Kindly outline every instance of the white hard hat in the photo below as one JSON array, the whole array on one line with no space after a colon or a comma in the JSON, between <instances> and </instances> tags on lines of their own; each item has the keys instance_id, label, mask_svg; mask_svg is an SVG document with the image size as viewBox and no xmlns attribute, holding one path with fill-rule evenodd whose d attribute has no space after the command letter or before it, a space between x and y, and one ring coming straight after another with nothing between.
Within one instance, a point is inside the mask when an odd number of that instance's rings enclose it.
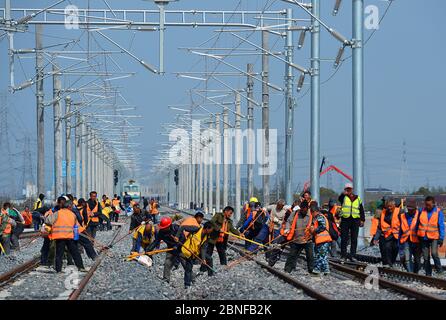
<instances>
[{"instance_id":1,"label":"white hard hat","mask_svg":"<svg viewBox=\"0 0 446 320\"><path fill-rule=\"evenodd\" d=\"M353 184L351 183L346 183L344 189L350 188L353 189Z\"/></svg>"}]
</instances>

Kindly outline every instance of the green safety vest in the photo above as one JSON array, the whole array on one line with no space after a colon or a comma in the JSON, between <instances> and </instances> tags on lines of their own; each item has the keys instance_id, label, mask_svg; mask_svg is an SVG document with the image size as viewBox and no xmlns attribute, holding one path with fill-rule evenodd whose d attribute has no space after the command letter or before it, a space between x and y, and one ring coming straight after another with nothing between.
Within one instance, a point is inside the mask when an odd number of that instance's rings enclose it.
<instances>
[{"instance_id":1,"label":"green safety vest","mask_svg":"<svg viewBox=\"0 0 446 320\"><path fill-rule=\"evenodd\" d=\"M359 196L352 202L348 196L345 196L344 199L342 206L342 218L349 218L350 216L353 218L360 218L360 206L362 202Z\"/></svg>"}]
</instances>

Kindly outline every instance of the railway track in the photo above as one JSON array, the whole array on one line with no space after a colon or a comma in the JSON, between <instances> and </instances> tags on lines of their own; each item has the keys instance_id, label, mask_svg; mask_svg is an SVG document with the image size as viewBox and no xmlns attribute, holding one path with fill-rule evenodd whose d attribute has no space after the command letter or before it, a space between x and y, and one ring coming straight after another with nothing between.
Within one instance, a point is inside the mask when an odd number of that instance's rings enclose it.
<instances>
[{"instance_id":1,"label":"railway track","mask_svg":"<svg viewBox=\"0 0 446 320\"><path fill-rule=\"evenodd\" d=\"M24 280L28 276L40 266L40 256L36 256L28 261L0 275L0 289L5 290L12 285L17 281ZM97 268L100 264L107 251L111 248L114 242L122 229L121 226L118 226L113 235L112 239L109 244L104 247L100 249L98 257L85 275L80 282L77 288L72 291L68 298L70 300L76 300L85 287Z\"/></svg>"}]
</instances>

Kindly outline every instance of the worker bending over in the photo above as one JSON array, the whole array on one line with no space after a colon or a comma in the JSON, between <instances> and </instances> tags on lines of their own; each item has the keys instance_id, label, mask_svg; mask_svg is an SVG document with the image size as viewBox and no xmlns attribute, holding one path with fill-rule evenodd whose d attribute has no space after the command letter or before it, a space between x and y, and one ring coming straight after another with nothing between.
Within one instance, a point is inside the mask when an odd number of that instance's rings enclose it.
<instances>
[{"instance_id":1,"label":"worker bending over","mask_svg":"<svg viewBox=\"0 0 446 320\"><path fill-rule=\"evenodd\" d=\"M79 247L80 244L84 248L87 255L91 260L95 260L97 256L96 252L93 245L91 235L88 234L86 230L88 221L87 206L87 202L82 197L77 201L77 205L73 205L72 210L76 215L79 225L79 238L77 242Z\"/></svg>"},{"instance_id":2,"label":"worker bending over","mask_svg":"<svg viewBox=\"0 0 446 320\"><path fill-rule=\"evenodd\" d=\"M181 251L179 255L179 259L185 271L184 280L184 284L186 289L190 287L192 282L193 274L192 275L194 261L199 260L203 264L206 262L200 258L200 254L202 257L206 256L205 245L209 238L209 236L213 230L211 222L206 222L203 227L185 226L179 228L177 234L175 241L179 239L178 238L184 230L190 232L189 236L181 247Z\"/></svg>"},{"instance_id":3,"label":"worker bending over","mask_svg":"<svg viewBox=\"0 0 446 320\"><path fill-rule=\"evenodd\" d=\"M315 248L314 246L315 258L313 272L312 274L322 274L327 275L330 273L328 260L329 252L330 252L332 239L329 232L329 222L327 218L320 211L319 207L311 205L311 209L313 216L313 224L310 228L313 234L314 238Z\"/></svg>"},{"instance_id":4,"label":"worker bending over","mask_svg":"<svg viewBox=\"0 0 446 320\"><path fill-rule=\"evenodd\" d=\"M153 225L153 222L149 221L150 222L142 222L142 224L134 231L133 235L133 239L132 252L136 252L139 253L141 248L143 248L144 252L145 252L149 251L147 250L149 246L155 239L155 229Z\"/></svg>"},{"instance_id":5,"label":"worker bending over","mask_svg":"<svg viewBox=\"0 0 446 320\"><path fill-rule=\"evenodd\" d=\"M0 251L4 254L8 255L10 252L11 235L13 227L17 224L16 223L9 215L9 210L10 204L8 203L4 203L1 210L0 217L0 243L2 246L2 250Z\"/></svg>"},{"instance_id":6,"label":"worker bending over","mask_svg":"<svg viewBox=\"0 0 446 320\"><path fill-rule=\"evenodd\" d=\"M216 248L219 258L221 265L227 265L227 258L226 253L228 240L229 236L227 233L229 232L239 236L240 232L233 226L233 221L231 218L234 212L234 208L229 206L225 206L222 213L216 213L213 217L210 222L214 231L209 235L209 238L206 244L206 256L205 254L206 263L210 268L205 265L201 265L200 271L204 272L207 269L209 277L213 275L213 261L212 256L215 248Z\"/></svg>"}]
</instances>

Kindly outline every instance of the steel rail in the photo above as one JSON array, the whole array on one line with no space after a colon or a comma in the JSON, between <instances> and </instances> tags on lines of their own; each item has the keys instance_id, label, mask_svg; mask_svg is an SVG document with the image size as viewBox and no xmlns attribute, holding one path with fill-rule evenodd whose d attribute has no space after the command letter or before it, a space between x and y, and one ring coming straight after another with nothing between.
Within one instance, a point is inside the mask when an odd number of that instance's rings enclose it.
<instances>
[{"instance_id":1,"label":"steel rail","mask_svg":"<svg viewBox=\"0 0 446 320\"><path fill-rule=\"evenodd\" d=\"M6 272L1 275L0 276L0 288L1 288L15 280L17 277L30 272L40 264L40 256L36 256L30 260Z\"/></svg>"}]
</instances>

